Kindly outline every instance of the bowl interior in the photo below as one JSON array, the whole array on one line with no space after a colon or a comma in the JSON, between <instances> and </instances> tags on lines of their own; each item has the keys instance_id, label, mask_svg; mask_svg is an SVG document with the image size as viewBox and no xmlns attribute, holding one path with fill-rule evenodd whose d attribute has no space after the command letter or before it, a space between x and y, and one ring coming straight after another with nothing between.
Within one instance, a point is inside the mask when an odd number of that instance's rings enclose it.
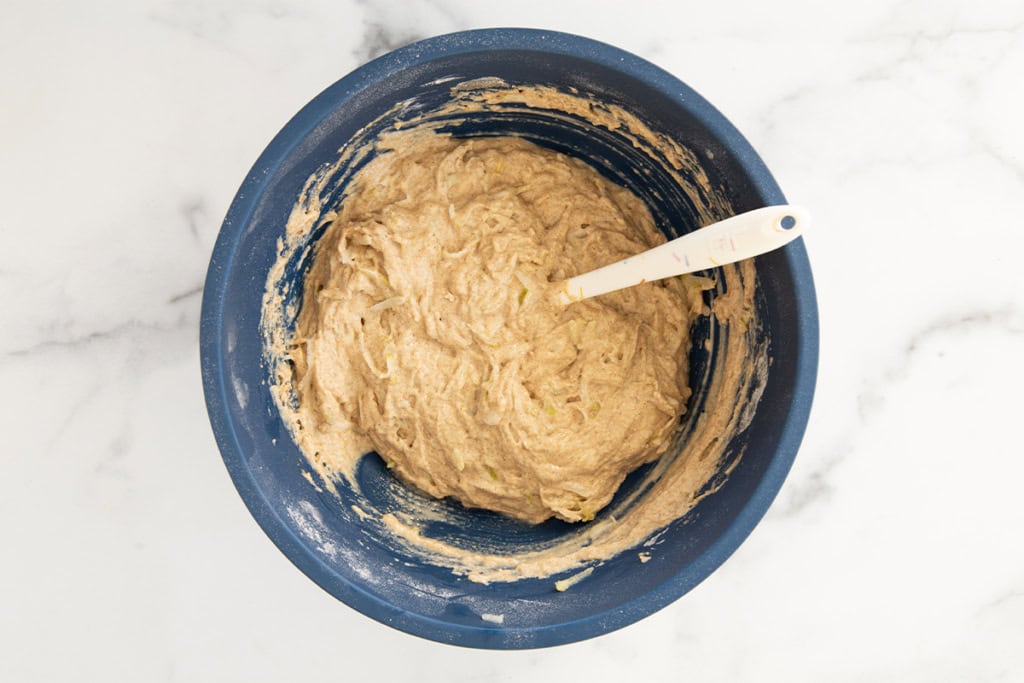
<instances>
[{"instance_id":1,"label":"bowl interior","mask_svg":"<svg viewBox=\"0 0 1024 683\"><path fill-rule=\"evenodd\" d=\"M270 537L297 566L331 594L376 619L421 636L468 646L506 648L545 646L582 639L625 625L658 609L696 585L733 551L763 514L789 468L807 417L816 358L813 289L801 244L756 259L758 316L771 363L760 404L747 430L731 436L729 451L745 453L723 487L661 533L658 550L647 563L638 563L635 552L622 553L565 594L553 590L553 578L480 585L397 551L386 539L369 533L351 507L354 494L342 487L340 498L316 487L302 474L309 468L281 420L267 386L268 373L259 325L263 291L283 227L309 175L338 158L338 150L360 131L400 101L413 103L397 115L405 118L447 102L453 82L496 76L509 83L572 88L640 115L648 125L697 151L708 178L725 192L734 213L786 201L748 144L703 100L656 67L604 45L560 34L520 31L501 36L492 31L443 37L405 48L359 70L320 95L287 126L259 160L228 214L211 265L203 312L203 370L211 418L225 461L243 498ZM644 198L667 237L699 226L693 199L681 191L664 170L615 132L539 113L491 114L454 118L446 130L460 136L515 134L580 158ZM532 548L578 532L579 527L556 521L534 526L438 500L447 520L427 528L428 533L453 543L505 549ZM366 457L357 475L367 503L382 512L401 507L412 493L393 480L378 458ZM715 364L715 321L697 324L691 356L691 415L699 413L702 380ZM306 260L298 257L288 270L292 297L299 297ZM646 469L632 474L606 514L632 489L644 485ZM336 199L343 185L325 190ZM483 615L503 615L497 625Z\"/></svg>"}]
</instances>

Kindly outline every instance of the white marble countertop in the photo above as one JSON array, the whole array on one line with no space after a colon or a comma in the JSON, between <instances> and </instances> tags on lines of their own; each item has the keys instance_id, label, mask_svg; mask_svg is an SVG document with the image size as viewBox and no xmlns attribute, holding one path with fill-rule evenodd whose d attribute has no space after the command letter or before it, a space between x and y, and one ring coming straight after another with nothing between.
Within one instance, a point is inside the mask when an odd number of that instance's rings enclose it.
<instances>
[{"instance_id":1,"label":"white marble countertop","mask_svg":"<svg viewBox=\"0 0 1024 683\"><path fill-rule=\"evenodd\" d=\"M0 490L0 681L538 681L709 680L859 681L1024 680L1024 451L1020 435L1024 373L1024 124L1024 6L1016 0L874 0L846 5L801 2L675 3L568 2L226 1L47 3L7 2L0 25L0 176L3 248L0 252L0 379L4 420ZM421 36L496 25L544 27L586 35L631 50L676 74L720 108L759 150L789 198L813 208L817 225L807 240L821 307L821 364L815 407L795 468L766 519L726 565L683 599L632 627L580 644L527 653L471 651L420 640L375 623L336 601L294 568L255 525L229 480L208 425L200 381L197 325L203 279L220 222L246 171L272 136L312 96L368 58Z\"/></svg>"}]
</instances>

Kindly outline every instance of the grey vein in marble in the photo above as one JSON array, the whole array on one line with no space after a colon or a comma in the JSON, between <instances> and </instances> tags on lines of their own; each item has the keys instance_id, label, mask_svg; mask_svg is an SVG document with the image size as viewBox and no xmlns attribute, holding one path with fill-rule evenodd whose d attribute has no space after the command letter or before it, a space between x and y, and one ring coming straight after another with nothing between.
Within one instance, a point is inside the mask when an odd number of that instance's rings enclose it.
<instances>
[{"instance_id":1,"label":"grey vein in marble","mask_svg":"<svg viewBox=\"0 0 1024 683\"><path fill-rule=\"evenodd\" d=\"M866 380L865 387L857 396L855 417L847 422L848 426L832 440L832 446L824 453L805 452L799 457L816 459L820 462L803 481L790 481L784 506L772 513L783 518L796 516L816 504L826 501L834 487L831 480L836 470L856 449L858 433L867 428L876 414L885 409L887 389L895 382L906 379L917 356L926 345L945 336L987 330L1016 337L1024 335L1024 314L1010 306L997 309L978 311L932 321L911 335L895 358L881 372Z\"/></svg>"}]
</instances>

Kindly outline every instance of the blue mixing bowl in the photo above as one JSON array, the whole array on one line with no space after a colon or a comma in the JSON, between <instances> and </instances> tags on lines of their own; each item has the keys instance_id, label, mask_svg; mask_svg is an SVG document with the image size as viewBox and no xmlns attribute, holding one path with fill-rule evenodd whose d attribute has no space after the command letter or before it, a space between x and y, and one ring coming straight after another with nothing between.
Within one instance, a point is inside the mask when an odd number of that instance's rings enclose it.
<instances>
[{"instance_id":1,"label":"blue mixing bowl","mask_svg":"<svg viewBox=\"0 0 1024 683\"><path fill-rule=\"evenodd\" d=\"M454 75L463 81L494 76L509 83L569 88L634 113L655 130L701 153L702 170L727 196L735 212L786 202L782 193L753 148L721 114L681 81L640 58L605 44L567 34L521 29L488 29L435 37L397 50L355 70L320 94L290 121L260 156L232 202L213 252L204 292L201 325L201 365L208 411L218 445L237 490L266 534L301 571L338 599L376 620L421 637L465 646L504 649L551 646L600 635L636 621L677 599L713 572L740 545L767 510L791 467L806 425L814 388L818 350L817 310L812 275L801 239L756 260L758 316L771 361L754 417L740 433L727 435L730 450L745 452L720 489L660 532L658 551L645 563L638 562L636 549L603 562L600 569L565 593L553 590L553 577L482 585L403 553L385 538L368 538L349 506L313 485L303 474L308 465L284 425L268 387L270 374L260 329L262 296L290 212L309 175L338 158L338 152L355 134L400 102L412 99L425 109L448 99ZM669 236L697 227L694 206L658 168L641 168L646 162L606 131L520 116L469 118L452 131L456 135L515 134L581 157L642 196ZM574 532L574 526L555 521L532 527L490 513L458 509L458 529L435 529L437 535L464 538L480 534L514 548ZM364 491L380 493L389 475L375 458L366 458L358 474ZM716 360L700 342L690 354L695 378ZM303 263L295 263L292 275L296 292L300 292ZM708 337L706 329L694 331L698 342Z\"/></svg>"}]
</instances>

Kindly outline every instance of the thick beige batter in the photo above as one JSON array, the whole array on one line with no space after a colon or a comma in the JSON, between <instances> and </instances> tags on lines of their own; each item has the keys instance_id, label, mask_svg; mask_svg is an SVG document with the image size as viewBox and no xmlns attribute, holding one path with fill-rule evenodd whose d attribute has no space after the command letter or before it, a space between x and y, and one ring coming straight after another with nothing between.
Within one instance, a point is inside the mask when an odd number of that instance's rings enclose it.
<instances>
[{"instance_id":1,"label":"thick beige batter","mask_svg":"<svg viewBox=\"0 0 1024 683\"><path fill-rule=\"evenodd\" d=\"M458 140L428 132L376 158L352 180L351 190L322 238L308 277L292 353L303 447L316 458L354 448L376 450L400 478L435 497L452 496L467 506L487 508L535 523L554 515L568 521L588 521L607 504L628 472L664 453L689 395L686 363L691 320L703 309L697 281L675 279L626 290L564 307L554 302L556 283L664 242L646 207L634 194L609 182L584 163L515 138Z\"/></svg>"}]
</instances>

